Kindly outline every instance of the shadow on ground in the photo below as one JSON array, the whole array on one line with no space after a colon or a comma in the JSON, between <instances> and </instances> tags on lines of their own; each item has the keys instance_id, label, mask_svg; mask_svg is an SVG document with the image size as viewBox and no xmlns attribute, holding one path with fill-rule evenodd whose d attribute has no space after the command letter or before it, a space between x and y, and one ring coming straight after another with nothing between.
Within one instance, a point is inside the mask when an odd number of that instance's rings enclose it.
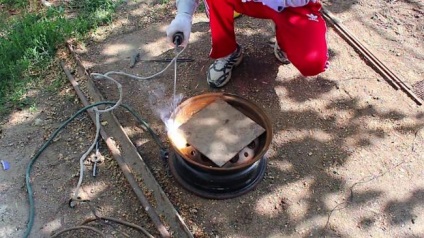
<instances>
[{"instance_id":1,"label":"shadow on ground","mask_svg":"<svg viewBox=\"0 0 424 238\"><path fill-rule=\"evenodd\" d=\"M206 92L222 92L233 93L255 102L267 112L273 122L274 138L268 154L269 164L265 178L255 190L243 196L229 200L209 200L197 197L182 189L173 178L167 176L158 157L156 145L126 112L116 111L116 115L176 207L184 217L195 234L200 237L229 237L236 236L253 237L292 236L300 237L319 236L358 237L370 231L381 229L380 236L387 228L395 234L402 234L402 226L408 222L414 226L421 219L419 212L422 206L423 186L412 186L397 199L393 196L387 197L390 182L397 179L400 167L417 176L415 171L405 165L415 165L423 145L417 144L417 150L411 152L408 142L424 128L423 113L405 108L397 110L388 109L388 104L398 101L394 99L374 101L346 94L351 88L342 88L341 81L351 76L336 68L334 72L311 78L301 77L291 65L281 67L273 57L268 41L272 36L271 26L244 17L238 23L239 42L245 47L245 58L243 64L236 68L231 82L223 89L213 90L206 85L205 74L211 61L207 56L210 48L207 23L204 19L193 26L193 40L183 57L192 57L196 62L188 64L178 64L178 90L187 98ZM103 73L116 69L136 74L149 75L163 68L165 64L145 62L139 62L133 70L129 68L129 58L134 51L140 51L145 58L168 58L173 56L173 50L164 51L165 47L163 24L145 24L138 32L112 36L104 42L91 42L82 58L91 64L90 71ZM48 210L48 201L35 200L43 210L41 218L42 225L51 224L50 231L57 231L79 221L63 222L73 213L66 209L67 216L61 213L71 191L67 189L64 196L56 183L72 186L76 181L76 177L68 173L72 162L58 163L54 153L46 158L49 171L59 167L63 174L55 175L55 182L47 189L42 187L52 178L45 175L46 168L38 164L36 171L37 192L49 191L55 199L55 209ZM165 127L157 113L157 109L150 104L149 97L153 90L164 88L165 98L171 98L174 74L170 70L156 79L148 81L138 81L117 77L123 85L125 103L136 109L159 134L163 141L167 141ZM137 202L127 185L121 180L115 182L107 174L95 181L86 182L87 193L94 189L94 198L105 213L140 221L141 210L132 209ZM118 96L111 85L106 82L97 82L99 88L107 99L114 100ZM350 10L356 1L339 2L330 1L329 9L338 4L337 8L341 12ZM113 161L106 161L108 167L113 179L123 178ZM345 53L330 45L332 59L346 60ZM369 208L375 209L368 213L354 213ZM80 218L86 217L90 213L84 209ZM75 130L86 138L88 132ZM419 230L413 230L415 236L422 234ZM362 64L357 60L346 64ZM399 105L404 106L406 101L399 100ZM374 186L362 187L374 181ZM110 46L118 46L116 50L110 50ZM125 189L111 192L117 187ZM117 208L115 197L120 199ZM73 161L79 156L71 155ZM64 138L73 138L68 133ZM61 152L60 146L54 152Z\"/></svg>"}]
</instances>

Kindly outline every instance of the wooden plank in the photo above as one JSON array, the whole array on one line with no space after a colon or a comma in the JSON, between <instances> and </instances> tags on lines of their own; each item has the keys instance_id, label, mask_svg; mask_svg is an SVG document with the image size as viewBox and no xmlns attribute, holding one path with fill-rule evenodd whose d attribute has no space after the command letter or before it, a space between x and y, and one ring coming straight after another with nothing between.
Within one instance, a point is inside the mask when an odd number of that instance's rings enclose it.
<instances>
[{"instance_id":1,"label":"wooden plank","mask_svg":"<svg viewBox=\"0 0 424 238\"><path fill-rule=\"evenodd\" d=\"M115 116L111 113L102 113L102 120L108 121L108 127L104 127L109 136L120 143L120 157L123 158L128 166L128 171L138 178L141 178L144 184L152 193L156 205L154 208L158 214L169 227L169 231L173 237L184 238L193 238L193 235L182 217L175 208L155 178L132 142L124 131L121 125ZM104 98L97 88L92 80L88 75L87 71L80 62L78 56L73 50L71 44L68 44L68 48L77 62L79 74L87 81L88 93L90 98L95 102L104 101Z\"/></svg>"},{"instance_id":2,"label":"wooden plank","mask_svg":"<svg viewBox=\"0 0 424 238\"><path fill-rule=\"evenodd\" d=\"M110 135L117 141L119 141L122 156L131 166L131 173L142 179L146 187L152 191L157 205L154 209L170 227L171 232L173 233L173 237L187 237L189 238L193 236L181 216L176 210L159 184L156 180L141 156L123 129L120 123L112 113L102 114L102 119L108 121L108 128L112 128ZM103 101L99 97L100 93L95 94L94 90L98 91L91 79L89 81L89 85L90 96L97 101Z\"/></svg>"},{"instance_id":3,"label":"wooden plank","mask_svg":"<svg viewBox=\"0 0 424 238\"><path fill-rule=\"evenodd\" d=\"M187 141L191 145L217 165L222 166L230 160L244 148L260 135L265 132L264 128L223 100L216 100L205 107L196 113L178 128L179 132Z\"/></svg>"},{"instance_id":4,"label":"wooden plank","mask_svg":"<svg viewBox=\"0 0 424 238\"><path fill-rule=\"evenodd\" d=\"M100 125L100 134L103 139L108 147L111 153L115 159L122 170L127 180L130 184L134 192L145 210L160 233L161 237L168 238L170 237L170 235L164 224L163 224L155 210L151 209L151 206L148 201L146 197L142 191L139 187L136 180L133 175L128 165L122 156L120 151L117 147L115 143L109 135L103 126ZM77 94L84 106L88 106L90 105L85 95L80 89L78 84L67 68L63 62L60 63L64 71L75 90ZM92 109L88 110L89 115L95 124L95 115Z\"/></svg>"}]
</instances>

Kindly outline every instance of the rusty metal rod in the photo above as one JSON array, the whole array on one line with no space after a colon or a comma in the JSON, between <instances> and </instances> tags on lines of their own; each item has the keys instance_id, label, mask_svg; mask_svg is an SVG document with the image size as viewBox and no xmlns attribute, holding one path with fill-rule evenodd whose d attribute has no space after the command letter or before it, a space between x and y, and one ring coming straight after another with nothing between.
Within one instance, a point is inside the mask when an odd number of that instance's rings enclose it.
<instances>
[{"instance_id":1,"label":"rusty metal rod","mask_svg":"<svg viewBox=\"0 0 424 238\"><path fill-rule=\"evenodd\" d=\"M419 105L423 105L423 101L412 91L410 86L405 83L395 74L383 63L366 47L351 33L344 27L342 23L327 10L324 8L322 8L322 12L325 19L330 22L346 41L353 47L371 64L372 68L382 75L389 84L397 90L401 89Z\"/></svg>"},{"instance_id":2,"label":"rusty metal rod","mask_svg":"<svg viewBox=\"0 0 424 238\"><path fill-rule=\"evenodd\" d=\"M143 207L146 212L156 227L162 237L171 237L165 226L161 221L158 215L153 208L149 203L147 198L145 197L136 180L132 174L127 163L123 159L120 151L116 146L112 139L106 133L102 126L100 126L100 133L103 139L120 167L133 190ZM80 89L78 84L67 68L63 62L60 62L61 66L65 73L71 83L84 106L88 106L90 105L87 99L84 94ZM88 110L88 113L92 120L95 121L95 116L93 110Z\"/></svg>"},{"instance_id":3,"label":"rusty metal rod","mask_svg":"<svg viewBox=\"0 0 424 238\"><path fill-rule=\"evenodd\" d=\"M361 47L361 46L358 41L354 39L350 33L342 26L339 20L338 20L327 11L326 9L322 8L323 15L326 20L330 22L343 38L361 54L366 60L372 64L373 64L375 70L377 70L391 85L393 87L397 90L400 89L398 85L392 78L389 74L380 67L378 65L373 57L367 53L367 51Z\"/></svg>"},{"instance_id":4,"label":"rusty metal rod","mask_svg":"<svg viewBox=\"0 0 424 238\"><path fill-rule=\"evenodd\" d=\"M335 22L337 27L342 31L346 33L357 45L360 49L364 51L376 64L381 69L391 77L396 83L400 84L409 89L411 89L409 85L406 84L395 74L383 63L366 47L362 44L363 43L354 36L347 28L345 28L341 22L335 18L336 17L329 12L330 11L324 10L324 14L325 14Z\"/></svg>"}]
</instances>

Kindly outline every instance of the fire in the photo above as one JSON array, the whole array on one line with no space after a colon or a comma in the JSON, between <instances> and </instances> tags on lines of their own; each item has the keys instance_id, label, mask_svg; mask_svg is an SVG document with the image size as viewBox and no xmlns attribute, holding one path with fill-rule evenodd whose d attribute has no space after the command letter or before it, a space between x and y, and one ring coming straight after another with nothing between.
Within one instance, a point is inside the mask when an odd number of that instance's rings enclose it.
<instances>
[{"instance_id":1,"label":"fire","mask_svg":"<svg viewBox=\"0 0 424 238\"><path fill-rule=\"evenodd\" d=\"M165 123L168 133L168 135L171 140L177 148L178 149L182 149L186 147L187 146L187 142L185 138L182 134L178 129L181 124L181 123L176 120L170 118L165 121Z\"/></svg>"}]
</instances>

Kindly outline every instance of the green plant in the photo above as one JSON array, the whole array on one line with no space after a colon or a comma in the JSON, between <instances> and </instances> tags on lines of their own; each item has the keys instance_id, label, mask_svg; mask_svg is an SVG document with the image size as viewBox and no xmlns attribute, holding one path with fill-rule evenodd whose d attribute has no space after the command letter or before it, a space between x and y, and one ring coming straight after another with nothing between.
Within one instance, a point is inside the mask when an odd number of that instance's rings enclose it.
<instances>
[{"instance_id":1,"label":"green plant","mask_svg":"<svg viewBox=\"0 0 424 238\"><path fill-rule=\"evenodd\" d=\"M101 25L108 23L112 20L115 9L120 2L111 0L82 0L80 1L71 1L79 6L76 17L67 17L65 11L68 6L52 7L43 10L39 12L29 12L22 10L21 15L11 18L0 20L0 112L4 112L17 106L24 106L28 104L25 100L25 95L28 87L43 78L45 71L51 63L55 56L57 50L69 37L83 38L90 31ZM27 1L21 0L0 0L0 2L12 7L21 6L28 6Z\"/></svg>"},{"instance_id":2,"label":"green plant","mask_svg":"<svg viewBox=\"0 0 424 238\"><path fill-rule=\"evenodd\" d=\"M4 29L4 33L5 37L0 38L0 67L0 102L7 101L7 104L13 105L23 99L22 97L25 92L26 85L30 83L31 79L35 79L42 74L44 67L54 55L58 44L63 42L66 35L70 35L69 28L63 27L65 19L61 15L60 11L50 10L43 14L34 14L28 13L21 17L12 19L8 29Z\"/></svg>"},{"instance_id":3,"label":"green plant","mask_svg":"<svg viewBox=\"0 0 424 238\"><path fill-rule=\"evenodd\" d=\"M59 75L52 81L50 83L46 88L47 91L52 92L58 91L58 90L64 86L67 81L66 79L63 75Z\"/></svg>"},{"instance_id":4,"label":"green plant","mask_svg":"<svg viewBox=\"0 0 424 238\"><path fill-rule=\"evenodd\" d=\"M20 7L19 8L28 6L29 2L30 1L24 0L0 0L0 4L4 4L10 7L16 8Z\"/></svg>"},{"instance_id":5,"label":"green plant","mask_svg":"<svg viewBox=\"0 0 424 238\"><path fill-rule=\"evenodd\" d=\"M35 102L31 103L31 104L29 108L30 113L31 112L35 112L39 109L38 108Z\"/></svg>"}]
</instances>

